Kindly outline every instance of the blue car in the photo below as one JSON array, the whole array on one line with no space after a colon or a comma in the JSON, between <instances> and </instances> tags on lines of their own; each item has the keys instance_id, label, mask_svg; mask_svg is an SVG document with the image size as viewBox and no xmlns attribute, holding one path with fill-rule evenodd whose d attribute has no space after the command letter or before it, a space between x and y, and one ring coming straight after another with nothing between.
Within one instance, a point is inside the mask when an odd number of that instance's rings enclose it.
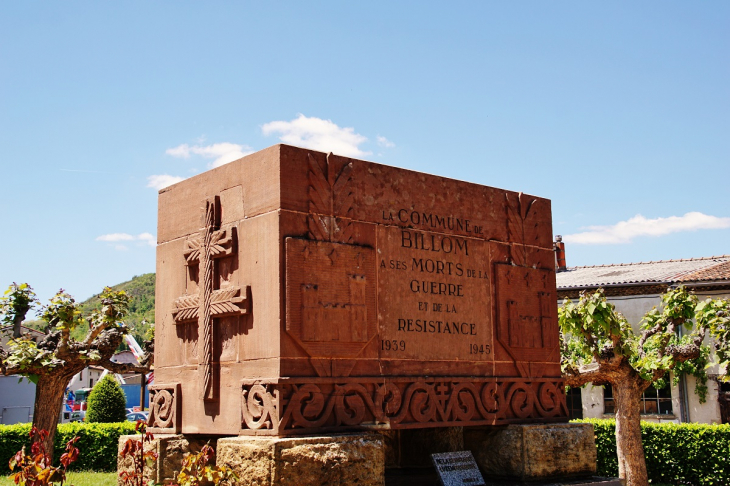
<instances>
[{"instance_id":1,"label":"blue car","mask_svg":"<svg viewBox=\"0 0 730 486\"><path fill-rule=\"evenodd\" d=\"M133 412L126 415L128 421L136 422L138 420L142 420L146 422L148 418L149 413L147 412L137 411L139 412Z\"/></svg>"}]
</instances>

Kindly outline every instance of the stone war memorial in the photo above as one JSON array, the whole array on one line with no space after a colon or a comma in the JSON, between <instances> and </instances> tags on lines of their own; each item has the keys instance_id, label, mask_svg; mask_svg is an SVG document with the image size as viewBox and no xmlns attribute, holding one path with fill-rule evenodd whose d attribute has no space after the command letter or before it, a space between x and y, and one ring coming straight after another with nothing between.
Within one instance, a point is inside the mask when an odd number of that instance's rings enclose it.
<instances>
[{"instance_id":1,"label":"stone war memorial","mask_svg":"<svg viewBox=\"0 0 730 486\"><path fill-rule=\"evenodd\" d=\"M202 440L214 439L218 462L234 468L243 484L383 484L385 469L431 465L430 453L470 450L485 477L519 481L589 475L595 471L595 448L591 425L569 424L560 367L555 272L550 201L542 198L285 145L276 145L159 191L156 310L155 383L151 388L149 426L161 455L156 474L160 483L176 465L177 453Z\"/></svg>"}]
</instances>

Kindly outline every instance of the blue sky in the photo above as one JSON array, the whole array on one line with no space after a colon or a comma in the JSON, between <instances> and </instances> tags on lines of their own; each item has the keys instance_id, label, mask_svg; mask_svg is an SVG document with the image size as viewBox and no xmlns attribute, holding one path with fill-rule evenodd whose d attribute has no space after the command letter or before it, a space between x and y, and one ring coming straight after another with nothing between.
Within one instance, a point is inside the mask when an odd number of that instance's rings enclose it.
<instances>
[{"instance_id":1,"label":"blue sky","mask_svg":"<svg viewBox=\"0 0 730 486\"><path fill-rule=\"evenodd\" d=\"M81 300L103 288L153 270L157 190L162 183L194 175L238 155L286 141L387 164L551 198L555 233L566 235L569 266L730 254L730 89L730 4L726 2L367 2L4 2L0 3L0 208L4 222L0 248L0 286L27 280L45 300L62 286Z\"/></svg>"}]
</instances>

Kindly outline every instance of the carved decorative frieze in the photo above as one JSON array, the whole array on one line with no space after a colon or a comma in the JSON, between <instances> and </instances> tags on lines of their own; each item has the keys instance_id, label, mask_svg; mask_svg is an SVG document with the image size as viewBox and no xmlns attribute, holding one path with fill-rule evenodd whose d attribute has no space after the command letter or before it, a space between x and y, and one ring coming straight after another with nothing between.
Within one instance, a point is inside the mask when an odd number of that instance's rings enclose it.
<instances>
[{"instance_id":1,"label":"carved decorative frieze","mask_svg":"<svg viewBox=\"0 0 730 486\"><path fill-rule=\"evenodd\" d=\"M150 412L147 424L149 433L179 433L181 429L181 396L179 384L160 384L149 386L150 402Z\"/></svg>"},{"instance_id":2,"label":"carved decorative frieze","mask_svg":"<svg viewBox=\"0 0 730 486\"><path fill-rule=\"evenodd\" d=\"M531 380L463 377L423 378L412 377L376 378L342 379L292 378L267 381L244 381L242 388L242 435L280 435L306 433L317 431L367 427L396 429L449 426L488 425L535 422L557 422L568 421L563 381L556 379L535 379Z\"/></svg>"}]
</instances>

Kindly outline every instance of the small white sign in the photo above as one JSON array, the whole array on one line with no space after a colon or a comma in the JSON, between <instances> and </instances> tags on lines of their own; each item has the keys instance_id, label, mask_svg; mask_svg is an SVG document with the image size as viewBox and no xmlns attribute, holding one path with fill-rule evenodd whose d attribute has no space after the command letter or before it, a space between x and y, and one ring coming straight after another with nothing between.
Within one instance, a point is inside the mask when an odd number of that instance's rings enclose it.
<instances>
[{"instance_id":1,"label":"small white sign","mask_svg":"<svg viewBox=\"0 0 730 486\"><path fill-rule=\"evenodd\" d=\"M485 482L479 470L471 451L458 451L460 452L440 453L432 454L431 457L440 479L443 486L485 486Z\"/></svg>"}]
</instances>

